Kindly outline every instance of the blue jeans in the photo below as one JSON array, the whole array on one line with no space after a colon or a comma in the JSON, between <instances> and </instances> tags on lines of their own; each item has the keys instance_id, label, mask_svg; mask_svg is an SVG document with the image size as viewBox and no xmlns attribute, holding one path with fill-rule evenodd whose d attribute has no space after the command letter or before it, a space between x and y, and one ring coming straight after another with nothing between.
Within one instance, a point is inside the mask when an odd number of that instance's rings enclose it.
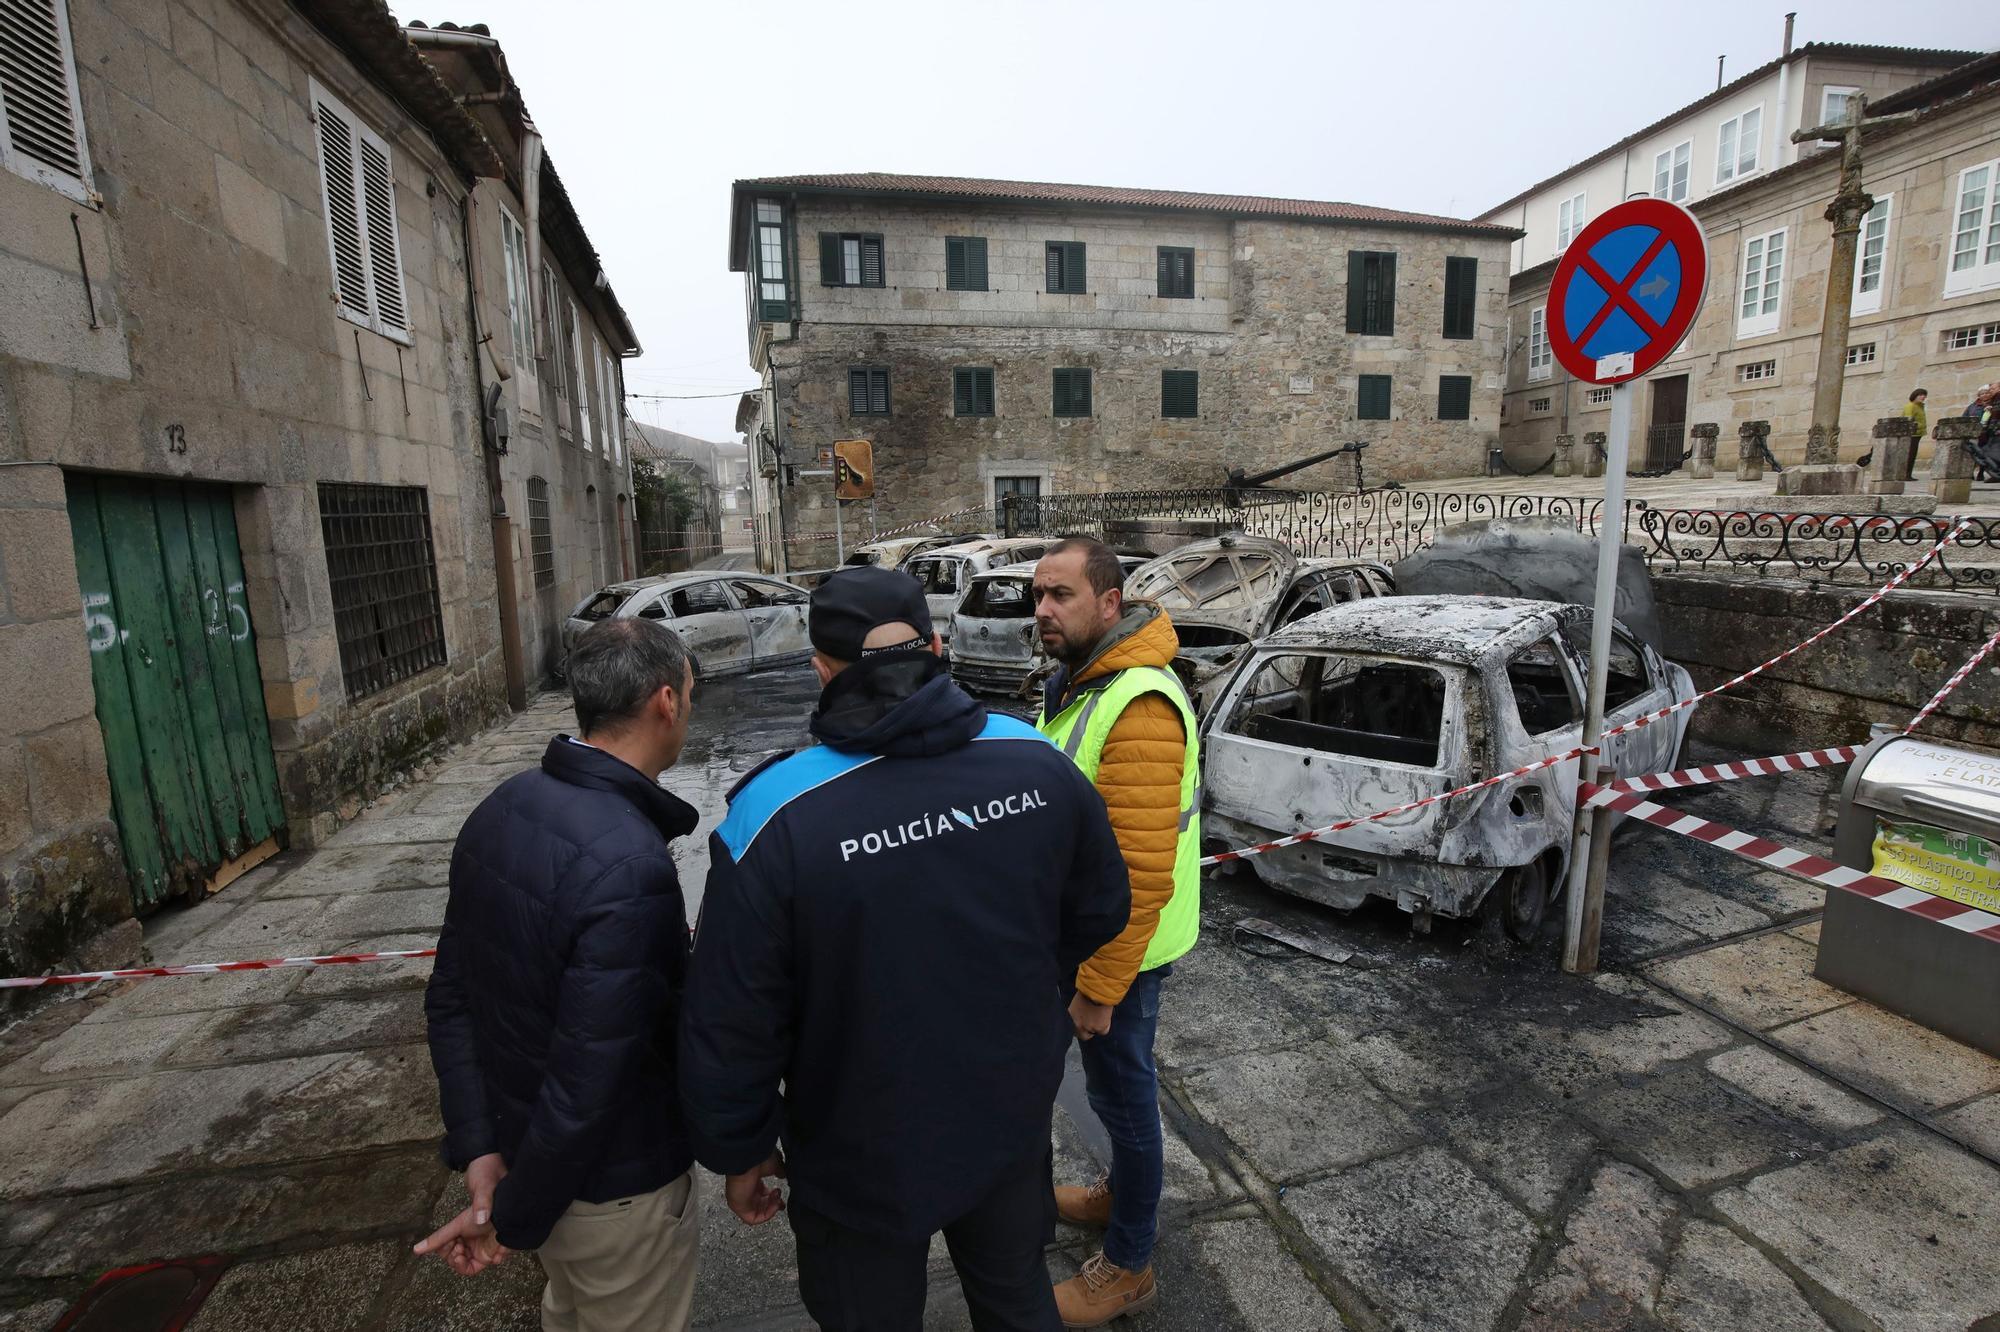
<instances>
[{"instance_id":1,"label":"blue jeans","mask_svg":"<svg viewBox=\"0 0 2000 1332\"><path fill-rule=\"evenodd\" d=\"M1088 1100L1112 1142L1112 1213L1102 1246L1107 1260L1130 1272L1149 1267L1156 1237L1158 1207L1163 1185L1163 1139L1153 1045L1158 1021L1161 983L1171 972L1171 964L1138 974L1124 999L1115 1007L1109 1033L1079 1044Z\"/></svg>"}]
</instances>

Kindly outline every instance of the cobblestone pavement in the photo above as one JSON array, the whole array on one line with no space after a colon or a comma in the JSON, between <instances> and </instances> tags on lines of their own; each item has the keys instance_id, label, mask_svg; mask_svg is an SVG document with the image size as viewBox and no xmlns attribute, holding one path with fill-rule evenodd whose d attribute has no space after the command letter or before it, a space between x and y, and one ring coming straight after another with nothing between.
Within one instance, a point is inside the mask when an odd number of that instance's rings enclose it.
<instances>
[{"instance_id":1,"label":"cobblestone pavement","mask_svg":"<svg viewBox=\"0 0 2000 1332\"><path fill-rule=\"evenodd\" d=\"M1445 925L1419 939L1393 910L1338 916L1229 877L1208 885L1204 941L1167 984L1160 1038L1169 1155L1158 1304L1134 1329L1609 1329L1961 1332L2000 1316L2000 1064L1811 979L1820 893L1663 833L1632 829L1616 844L1602 975L1562 977L1553 936L1525 954L1476 926ZM458 1183L437 1164L435 1095L423 1041L422 962L126 983L47 1006L0 1037L0 1332L46 1329L106 1269L153 1259L221 1254L231 1263L191 1326L196 1330L535 1329L540 1270L526 1254L470 1282L408 1255L407 1244L460 1205ZM313 854L287 853L199 906L154 917L146 933L155 959L193 961L427 944L441 916L449 843L466 811L569 723L562 698L549 696L384 799ZM801 743L811 677L796 672L714 684L703 693L687 760L669 780L716 821L726 789L770 749ZM698 1323L707 1328L802 1328L787 1229L737 1226L707 1180ZM1825 845L1828 780L1811 776L1710 788L1679 803L1799 845ZM1230 925L1253 911L1326 936L1355 951L1346 965L1237 946ZM1103 1139L1071 1085L1054 1125L1061 1175L1094 1175ZM967 1325L948 1266L938 1255L930 1326ZM1050 1256L1059 1277L1090 1253L1089 1236L1063 1230ZM707 854L697 837L678 849L693 909Z\"/></svg>"}]
</instances>

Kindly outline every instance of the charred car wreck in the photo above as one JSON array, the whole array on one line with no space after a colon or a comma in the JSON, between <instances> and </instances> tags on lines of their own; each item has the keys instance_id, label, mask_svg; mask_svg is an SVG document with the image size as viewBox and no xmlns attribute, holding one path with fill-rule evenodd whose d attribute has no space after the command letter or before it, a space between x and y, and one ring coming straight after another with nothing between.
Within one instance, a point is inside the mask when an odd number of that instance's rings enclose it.
<instances>
[{"instance_id":1,"label":"charred car wreck","mask_svg":"<svg viewBox=\"0 0 2000 1332\"><path fill-rule=\"evenodd\" d=\"M1252 844L1436 795L1580 744L1591 619L1587 606L1480 596L1401 596L1355 600L1298 619L1245 650L1234 671L1220 679L1204 722L1205 833L1214 848ZM1482 790L1250 859L1247 863L1272 888L1348 910L1374 896L1396 902L1422 931L1434 916L1471 916L1498 890L1496 911L1510 936L1531 938L1563 881L1578 782L1576 765L1563 763ZM1614 628L1606 706L1607 728L1692 695L1690 676L1619 626ZM1604 759L1622 778L1673 767L1692 710L1606 741Z\"/></svg>"}]
</instances>

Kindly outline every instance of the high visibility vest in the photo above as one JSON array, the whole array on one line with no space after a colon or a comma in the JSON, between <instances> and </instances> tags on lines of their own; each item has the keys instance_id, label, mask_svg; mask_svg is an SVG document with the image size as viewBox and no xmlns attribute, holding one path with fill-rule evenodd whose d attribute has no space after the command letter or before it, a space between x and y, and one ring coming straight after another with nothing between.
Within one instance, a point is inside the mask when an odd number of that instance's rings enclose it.
<instances>
[{"instance_id":1,"label":"high visibility vest","mask_svg":"<svg viewBox=\"0 0 2000 1332\"><path fill-rule=\"evenodd\" d=\"M1052 719L1044 715L1037 719L1037 728L1063 750L1095 784L1106 740L1119 716L1131 702L1149 692L1166 696L1181 716L1185 739L1172 896L1159 914L1155 932L1139 969L1154 970L1187 954L1198 938L1200 901L1200 758L1196 716L1178 677L1165 667L1130 667L1090 683Z\"/></svg>"}]
</instances>

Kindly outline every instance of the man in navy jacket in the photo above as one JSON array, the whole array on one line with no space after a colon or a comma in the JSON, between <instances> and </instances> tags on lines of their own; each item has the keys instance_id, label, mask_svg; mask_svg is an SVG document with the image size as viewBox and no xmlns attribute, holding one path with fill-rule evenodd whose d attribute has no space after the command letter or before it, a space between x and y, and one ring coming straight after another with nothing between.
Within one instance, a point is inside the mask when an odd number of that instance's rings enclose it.
<instances>
[{"instance_id":1,"label":"man in navy jacket","mask_svg":"<svg viewBox=\"0 0 2000 1332\"><path fill-rule=\"evenodd\" d=\"M765 765L732 792L728 816L711 840L711 867L683 1010L681 1096L700 1161L725 1176L731 1209L754 1225L784 1206L764 1178L788 1173L801 1295L811 1316L828 1332L917 1330L922 1322L929 1237L943 1230L977 1329L1059 1329L1043 1251L1053 1229L1049 1123L1071 1029L1065 1008L1078 964L1124 928L1129 912L1128 878L1100 796L1064 756L1024 722L988 714L946 675L920 586L903 572L866 567L839 570L814 593L809 627L824 691L810 728L822 744Z\"/></svg>"},{"instance_id":2,"label":"man in navy jacket","mask_svg":"<svg viewBox=\"0 0 2000 1332\"><path fill-rule=\"evenodd\" d=\"M656 784L683 748L690 710L691 666L678 636L659 624L637 618L602 621L580 637L567 663L581 738L555 737L537 769L509 778L472 813L454 846L446 917L425 1002L446 1135L442 1154L448 1166L466 1171L471 1206L417 1248L437 1253L468 1275L518 1249L535 1249L548 1276L542 1325L551 1332L683 1329L689 1322L698 1244L689 1143L676 1102L675 1035L687 954L686 913L668 844L695 829L697 812Z\"/></svg>"}]
</instances>

